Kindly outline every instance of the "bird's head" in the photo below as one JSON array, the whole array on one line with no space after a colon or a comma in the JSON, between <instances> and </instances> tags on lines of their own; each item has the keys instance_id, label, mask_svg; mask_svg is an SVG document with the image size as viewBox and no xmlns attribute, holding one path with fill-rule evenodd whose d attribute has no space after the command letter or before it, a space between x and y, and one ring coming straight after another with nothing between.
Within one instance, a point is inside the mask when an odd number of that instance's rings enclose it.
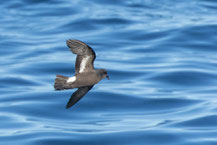
<instances>
[{"instance_id":1,"label":"bird's head","mask_svg":"<svg viewBox=\"0 0 217 145\"><path fill-rule=\"evenodd\" d=\"M97 70L99 74L102 78L103 80L103 78L107 78L109 81L109 77L107 73L107 70L103 69L98 69L100 70Z\"/></svg>"}]
</instances>

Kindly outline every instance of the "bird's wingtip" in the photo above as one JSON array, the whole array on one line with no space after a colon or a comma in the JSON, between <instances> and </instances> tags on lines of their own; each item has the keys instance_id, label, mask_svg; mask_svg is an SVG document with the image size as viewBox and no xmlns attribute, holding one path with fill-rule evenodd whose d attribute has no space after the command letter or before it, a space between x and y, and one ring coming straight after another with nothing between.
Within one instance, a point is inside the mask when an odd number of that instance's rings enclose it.
<instances>
[{"instance_id":1,"label":"bird's wingtip","mask_svg":"<svg viewBox=\"0 0 217 145\"><path fill-rule=\"evenodd\" d=\"M65 107L67 109L69 109L71 107L68 103Z\"/></svg>"}]
</instances>

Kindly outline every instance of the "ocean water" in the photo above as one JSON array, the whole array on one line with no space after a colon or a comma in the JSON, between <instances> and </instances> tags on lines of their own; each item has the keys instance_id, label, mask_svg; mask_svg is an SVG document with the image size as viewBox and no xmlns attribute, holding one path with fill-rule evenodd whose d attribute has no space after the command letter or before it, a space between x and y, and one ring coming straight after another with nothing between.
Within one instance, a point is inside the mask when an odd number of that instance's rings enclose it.
<instances>
[{"instance_id":1,"label":"ocean water","mask_svg":"<svg viewBox=\"0 0 217 145\"><path fill-rule=\"evenodd\" d=\"M1 0L0 5L0 102L0 145L140 145L217 145L217 1L213 0L158 0L70 0L66 1L56 0ZM95 63L95 68L106 68L111 80L104 79L93 88L89 93L70 109L65 109L66 104L71 95L76 90L54 91L53 85L56 74L72 76L75 70L74 65L76 56L71 53L64 42L68 39L78 39L84 41L95 50L97 57Z\"/></svg>"}]
</instances>

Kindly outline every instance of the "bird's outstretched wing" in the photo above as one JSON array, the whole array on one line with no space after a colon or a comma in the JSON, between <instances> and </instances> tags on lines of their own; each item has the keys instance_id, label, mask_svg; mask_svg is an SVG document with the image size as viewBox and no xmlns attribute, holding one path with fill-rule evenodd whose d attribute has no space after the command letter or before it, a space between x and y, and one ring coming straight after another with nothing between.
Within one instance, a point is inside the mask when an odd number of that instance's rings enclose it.
<instances>
[{"instance_id":1,"label":"bird's outstretched wing","mask_svg":"<svg viewBox=\"0 0 217 145\"><path fill-rule=\"evenodd\" d=\"M70 49L73 52L71 53L77 54L76 62L75 66L76 72L76 74L84 72L86 72L90 71L94 69L94 63L93 65L96 56L94 50L89 46L83 42L82 42L78 40L67 40L66 45L67 43L67 45Z\"/></svg>"},{"instance_id":2,"label":"bird's outstretched wing","mask_svg":"<svg viewBox=\"0 0 217 145\"><path fill-rule=\"evenodd\" d=\"M66 108L69 108L79 101L90 89L92 89L93 86L84 86L86 87L81 87L79 88L73 93L66 106Z\"/></svg>"}]
</instances>

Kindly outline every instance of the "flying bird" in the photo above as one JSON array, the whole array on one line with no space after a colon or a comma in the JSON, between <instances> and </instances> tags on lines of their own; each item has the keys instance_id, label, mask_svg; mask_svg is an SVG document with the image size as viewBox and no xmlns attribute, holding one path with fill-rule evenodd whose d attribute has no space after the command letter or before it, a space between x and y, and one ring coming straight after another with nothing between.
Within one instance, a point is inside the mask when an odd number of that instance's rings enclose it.
<instances>
[{"instance_id":1,"label":"flying bird","mask_svg":"<svg viewBox=\"0 0 217 145\"><path fill-rule=\"evenodd\" d=\"M104 78L105 78L109 79L109 75L108 77L107 72L105 69L94 69L94 61L96 57L94 50L89 46L83 42L78 40L67 40L66 43L69 48L71 52L77 55L75 65L75 75L71 77L68 77L60 75L56 75L55 84L54 82L54 87L56 91L69 89L78 88L71 96L65 108L69 108L79 101L88 91L92 89L94 85Z\"/></svg>"}]
</instances>

